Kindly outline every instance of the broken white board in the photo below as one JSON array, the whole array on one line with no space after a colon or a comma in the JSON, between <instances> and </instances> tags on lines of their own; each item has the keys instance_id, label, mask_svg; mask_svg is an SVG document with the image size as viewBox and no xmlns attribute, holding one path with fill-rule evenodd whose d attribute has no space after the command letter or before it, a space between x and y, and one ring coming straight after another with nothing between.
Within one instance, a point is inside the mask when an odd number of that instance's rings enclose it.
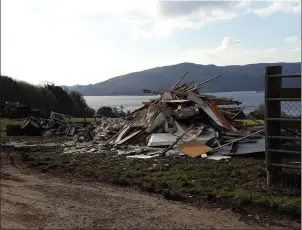
<instances>
[{"instance_id":1,"label":"broken white board","mask_svg":"<svg viewBox=\"0 0 302 230\"><path fill-rule=\"evenodd\" d=\"M204 127L202 126L199 127L197 126L192 129L193 130L188 131L186 135L184 136L183 136L182 140L186 142L196 139L201 143L204 144L211 138L214 137L215 133L213 129L213 131L210 130L204 133L203 134ZM174 122L177 129L177 132L173 133L175 135L179 137L180 136L188 129L188 127L175 121L176 122Z\"/></svg>"},{"instance_id":2,"label":"broken white board","mask_svg":"<svg viewBox=\"0 0 302 230\"><path fill-rule=\"evenodd\" d=\"M139 159L150 159L156 157L160 156L159 155L159 154L155 155L151 155L153 156L147 155L138 155L126 156L126 158Z\"/></svg>"},{"instance_id":3,"label":"broken white board","mask_svg":"<svg viewBox=\"0 0 302 230\"><path fill-rule=\"evenodd\" d=\"M168 146L172 144L176 141L177 137L177 136L174 135L169 133L155 133L153 134L152 134L148 142L148 146Z\"/></svg>"},{"instance_id":4,"label":"broken white board","mask_svg":"<svg viewBox=\"0 0 302 230\"><path fill-rule=\"evenodd\" d=\"M205 159L216 160L228 159L232 157L228 156L216 155L211 155L213 156L209 156Z\"/></svg>"},{"instance_id":5,"label":"broken white board","mask_svg":"<svg viewBox=\"0 0 302 230\"><path fill-rule=\"evenodd\" d=\"M121 140L124 136L129 130L131 126L129 125L125 128L124 128L118 136L116 140L115 139L115 143L117 143L121 141Z\"/></svg>"},{"instance_id":6,"label":"broken white board","mask_svg":"<svg viewBox=\"0 0 302 230\"><path fill-rule=\"evenodd\" d=\"M126 137L117 143L117 145L123 144L124 143L132 138L141 132L140 130L138 131L137 131Z\"/></svg>"},{"instance_id":7,"label":"broken white board","mask_svg":"<svg viewBox=\"0 0 302 230\"><path fill-rule=\"evenodd\" d=\"M166 119L165 115L163 113L159 113L155 119L153 121L149 127L145 130L147 133L151 133L151 132L162 124Z\"/></svg>"}]
</instances>

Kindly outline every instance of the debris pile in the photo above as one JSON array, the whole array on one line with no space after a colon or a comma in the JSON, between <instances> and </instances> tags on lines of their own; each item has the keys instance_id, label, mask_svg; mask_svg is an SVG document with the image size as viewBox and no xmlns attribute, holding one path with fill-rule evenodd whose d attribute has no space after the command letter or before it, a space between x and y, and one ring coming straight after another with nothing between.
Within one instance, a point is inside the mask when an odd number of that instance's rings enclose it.
<instances>
[{"instance_id":1,"label":"debris pile","mask_svg":"<svg viewBox=\"0 0 302 230\"><path fill-rule=\"evenodd\" d=\"M117 134L124 125L125 127L126 121L126 120L122 118L103 118L103 120L101 124L96 129L96 138L100 140L107 140L113 135Z\"/></svg>"},{"instance_id":2,"label":"debris pile","mask_svg":"<svg viewBox=\"0 0 302 230\"><path fill-rule=\"evenodd\" d=\"M40 115L40 111L36 109L34 109L30 106L28 105L24 105L20 103L16 103L5 101L1 101L0 106L1 117L4 118L15 118L13 119L19 118L31 116L38 116Z\"/></svg>"},{"instance_id":3,"label":"debris pile","mask_svg":"<svg viewBox=\"0 0 302 230\"><path fill-rule=\"evenodd\" d=\"M103 145L108 147L124 149L124 146L143 146L153 150L152 157L168 153L170 151L179 151L191 157L198 157L196 156L208 157L212 153L219 152L220 159L224 155L244 154L248 151L264 152L263 129L262 125L254 127L252 130L247 129L244 124L236 119L245 117L243 111L244 107L238 107L242 102L232 100L232 98L220 98L199 93L200 86L220 76L217 76L199 84L191 86L194 82L180 84L185 76L184 74L170 89L166 90L155 91L144 89L145 93L160 95L157 99L151 100L147 102L143 102L144 106L128 115L127 120L119 119L111 119L104 122L96 131L96 140L104 141ZM150 158L150 155L139 155L143 158ZM138 152L142 153L141 148ZM232 108L226 106L232 105Z\"/></svg>"},{"instance_id":4,"label":"debris pile","mask_svg":"<svg viewBox=\"0 0 302 230\"><path fill-rule=\"evenodd\" d=\"M10 136L26 135L29 136L42 136L46 137L57 136L64 136L71 137L75 136L79 140L89 141L93 139L95 135L93 131L94 127L82 128L75 124L70 121L71 117L67 115L54 112L51 112L49 119L35 117L31 116L25 120L23 125L20 128L20 125L7 125L7 135Z\"/></svg>"}]
</instances>

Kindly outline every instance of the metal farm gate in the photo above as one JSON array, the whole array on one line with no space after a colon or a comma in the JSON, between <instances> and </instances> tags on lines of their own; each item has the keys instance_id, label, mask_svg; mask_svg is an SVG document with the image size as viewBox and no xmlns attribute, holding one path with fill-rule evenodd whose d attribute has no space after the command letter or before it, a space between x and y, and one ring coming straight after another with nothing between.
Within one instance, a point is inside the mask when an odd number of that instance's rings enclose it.
<instances>
[{"instance_id":1,"label":"metal farm gate","mask_svg":"<svg viewBox=\"0 0 302 230\"><path fill-rule=\"evenodd\" d=\"M267 183L270 185L278 181L278 174L282 168L292 168L300 169L301 167L300 161L301 153L301 73L297 74L282 74L282 66L272 66L266 68L265 73L265 152L265 159L267 170ZM285 88L284 85L285 81L291 81L295 88ZM293 159L293 157L299 158L298 163L287 159ZM295 78L295 82L293 82L293 78Z\"/></svg>"}]
</instances>

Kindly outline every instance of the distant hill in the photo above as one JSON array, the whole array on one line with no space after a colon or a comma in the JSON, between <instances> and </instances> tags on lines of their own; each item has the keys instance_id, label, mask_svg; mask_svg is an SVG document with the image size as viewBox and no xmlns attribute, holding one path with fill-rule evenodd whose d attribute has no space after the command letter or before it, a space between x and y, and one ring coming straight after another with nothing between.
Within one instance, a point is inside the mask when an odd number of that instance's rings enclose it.
<instances>
[{"instance_id":1,"label":"distant hill","mask_svg":"<svg viewBox=\"0 0 302 230\"><path fill-rule=\"evenodd\" d=\"M169 89L186 71L188 73L185 79L186 82L194 81L196 84L206 80L217 75L222 74L220 78L214 80L208 83L201 88L201 92L222 92L264 90L264 71L266 66L283 65L283 73L301 73L301 62L297 63L263 63L243 65L220 66L212 65L203 65L191 63L182 63L175 65L154 68L139 72L135 72L111 78L111 79L95 84L71 86L67 87L71 90L80 92L85 96L133 95L143 95L143 88L155 90L162 89ZM296 80L286 82L287 85L292 87L302 82Z\"/></svg>"}]
</instances>

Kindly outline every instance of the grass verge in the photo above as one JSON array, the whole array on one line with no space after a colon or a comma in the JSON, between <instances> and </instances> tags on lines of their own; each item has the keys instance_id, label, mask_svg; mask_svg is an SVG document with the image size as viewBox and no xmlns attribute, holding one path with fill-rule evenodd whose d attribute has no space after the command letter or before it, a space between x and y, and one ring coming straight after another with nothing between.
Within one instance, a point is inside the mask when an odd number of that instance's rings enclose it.
<instances>
[{"instance_id":1,"label":"grass verge","mask_svg":"<svg viewBox=\"0 0 302 230\"><path fill-rule=\"evenodd\" d=\"M246 124L244 125L253 125L264 124L264 120L257 120L246 119L242 120L237 120L243 122Z\"/></svg>"},{"instance_id":2,"label":"grass verge","mask_svg":"<svg viewBox=\"0 0 302 230\"><path fill-rule=\"evenodd\" d=\"M112 155L111 153L94 154L90 153L70 155L66 155L49 153L22 153L22 159L28 166L36 169L42 172L51 172L58 173L62 175L71 175L76 178L83 178L95 181L104 181L126 186L135 186L149 192L162 193L166 199L185 201L195 203L205 202L221 206L261 211L283 214L295 218L299 218L301 213L301 192L300 188L301 184L301 172L284 171L280 184L270 188L266 187L266 172L262 160L242 158L233 158L227 161L216 161L197 159L190 159L183 157L174 157L156 158L149 160L127 159L123 156Z\"/></svg>"}]
</instances>

